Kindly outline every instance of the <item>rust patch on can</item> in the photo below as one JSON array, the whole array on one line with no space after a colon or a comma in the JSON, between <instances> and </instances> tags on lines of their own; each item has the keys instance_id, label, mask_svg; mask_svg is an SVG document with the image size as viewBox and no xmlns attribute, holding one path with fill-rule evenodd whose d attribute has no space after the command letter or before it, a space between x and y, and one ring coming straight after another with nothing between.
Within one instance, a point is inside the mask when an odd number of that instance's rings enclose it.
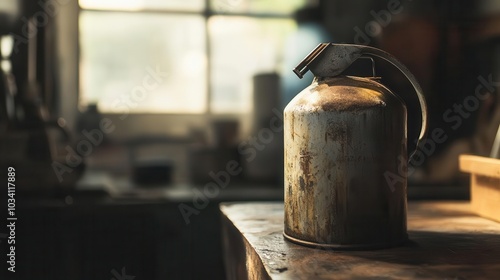
<instances>
[{"instance_id":1,"label":"rust patch on can","mask_svg":"<svg viewBox=\"0 0 500 280\"><path fill-rule=\"evenodd\" d=\"M309 174L310 172L310 165L312 157L310 153L307 151L303 149L300 153L300 167L303 173L305 174Z\"/></svg>"},{"instance_id":2,"label":"rust patch on can","mask_svg":"<svg viewBox=\"0 0 500 280\"><path fill-rule=\"evenodd\" d=\"M348 133L347 125L345 124L333 122L329 123L325 133L326 138L328 138L334 141L346 141L348 137L347 133ZM346 143L342 143L340 144L344 144Z\"/></svg>"},{"instance_id":3,"label":"rust patch on can","mask_svg":"<svg viewBox=\"0 0 500 280\"><path fill-rule=\"evenodd\" d=\"M329 139L334 142L336 142L341 146L339 151L343 156L344 159L348 152L346 149L351 146L351 142L352 138L351 134L351 130L346 123L340 122L329 122L327 126L325 133L325 138Z\"/></svg>"},{"instance_id":4,"label":"rust patch on can","mask_svg":"<svg viewBox=\"0 0 500 280\"><path fill-rule=\"evenodd\" d=\"M312 177L311 168L311 163L313 155L308 151L304 149L303 148L300 152L300 159L299 163L300 165L301 174L299 178L299 186L302 191L309 187L312 187L314 181Z\"/></svg>"}]
</instances>

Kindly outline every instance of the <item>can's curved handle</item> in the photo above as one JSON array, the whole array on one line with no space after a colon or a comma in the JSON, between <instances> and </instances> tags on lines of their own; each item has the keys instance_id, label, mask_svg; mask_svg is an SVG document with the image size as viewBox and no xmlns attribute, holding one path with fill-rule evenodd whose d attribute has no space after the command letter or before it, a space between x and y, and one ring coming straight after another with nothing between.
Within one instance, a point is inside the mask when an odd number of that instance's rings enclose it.
<instances>
[{"instance_id":1,"label":"can's curved handle","mask_svg":"<svg viewBox=\"0 0 500 280\"><path fill-rule=\"evenodd\" d=\"M422 89L413 75L405 66L394 57L388 53L382 50L373 47L361 45L322 43L317 46L293 71L301 78L309 69L316 77L331 77L340 75L345 70L356 60L362 56L372 56L381 58L395 66L400 72L404 74L413 87L419 100L421 112L421 127L419 136L416 143L415 150L409 153L409 160L414 155L419 145L419 142L423 140L425 136L427 128L427 108Z\"/></svg>"}]
</instances>

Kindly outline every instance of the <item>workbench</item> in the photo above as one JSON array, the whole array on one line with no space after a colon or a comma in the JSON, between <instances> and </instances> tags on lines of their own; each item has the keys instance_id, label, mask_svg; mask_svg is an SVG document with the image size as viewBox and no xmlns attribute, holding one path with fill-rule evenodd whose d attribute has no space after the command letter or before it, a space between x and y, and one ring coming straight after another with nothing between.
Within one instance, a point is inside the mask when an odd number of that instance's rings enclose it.
<instances>
[{"instance_id":1,"label":"workbench","mask_svg":"<svg viewBox=\"0 0 500 280\"><path fill-rule=\"evenodd\" d=\"M410 202L408 206L408 232L410 241L402 246L388 249L359 251L337 251L306 247L286 241L283 236L283 203L273 202L256 203L221 203L224 256L227 279L500 279L500 223L479 217L471 213L469 202Z\"/></svg>"}]
</instances>

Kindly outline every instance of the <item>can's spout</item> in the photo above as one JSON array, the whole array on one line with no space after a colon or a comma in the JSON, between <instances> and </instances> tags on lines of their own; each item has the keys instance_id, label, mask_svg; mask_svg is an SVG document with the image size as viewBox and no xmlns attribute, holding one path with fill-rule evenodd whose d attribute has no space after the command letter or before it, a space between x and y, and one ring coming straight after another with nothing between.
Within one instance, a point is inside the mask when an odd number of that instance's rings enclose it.
<instances>
[{"instance_id":1,"label":"can's spout","mask_svg":"<svg viewBox=\"0 0 500 280\"><path fill-rule=\"evenodd\" d=\"M300 63L293 70L296 75L301 79L305 73L310 70L315 76L322 77L332 77L340 75L347 68L357 59L361 56L361 50L355 45L336 44L328 43L321 43Z\"/></svg>"}]
</instances>

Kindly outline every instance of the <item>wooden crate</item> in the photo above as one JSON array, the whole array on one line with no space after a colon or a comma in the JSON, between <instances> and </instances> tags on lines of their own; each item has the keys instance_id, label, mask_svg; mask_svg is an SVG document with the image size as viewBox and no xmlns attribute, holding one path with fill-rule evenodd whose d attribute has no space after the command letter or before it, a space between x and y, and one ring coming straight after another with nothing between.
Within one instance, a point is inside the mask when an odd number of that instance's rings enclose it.
<instances>
[{"instance_id":1,"label":"wooden crate","mask_svg":"<svg viewBox=\"0 0 500 280\"><path fill-rule=\"evenodd\" d=\"M460 165L460 170L471 174L471 207L474 212L481 216L500 222L500 159L496 159L469 155L461 155L459 159Z\"/></svg>"}]
</instances>

